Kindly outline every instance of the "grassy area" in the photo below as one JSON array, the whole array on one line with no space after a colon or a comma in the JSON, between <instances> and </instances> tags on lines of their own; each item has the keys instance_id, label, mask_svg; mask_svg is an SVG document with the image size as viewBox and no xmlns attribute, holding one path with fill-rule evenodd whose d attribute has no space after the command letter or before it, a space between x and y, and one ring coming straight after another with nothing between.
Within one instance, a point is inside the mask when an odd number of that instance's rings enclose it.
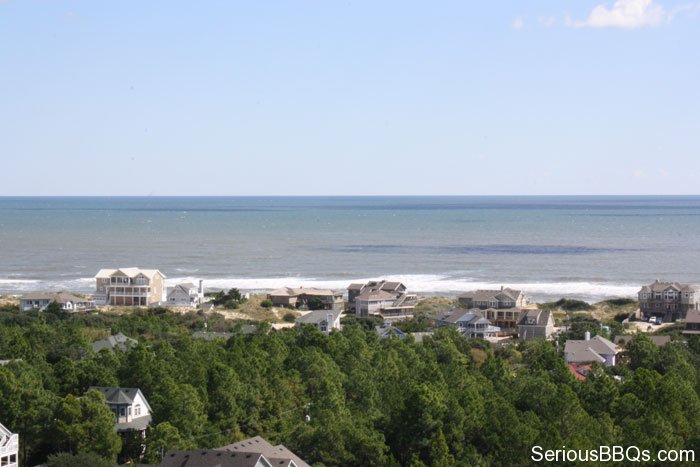
<instances>
[{"instance_id":1,"label":"grassy area","mask_svg":"<svg viewBox=\"0 0 700 467\"><path fill-rule=\"evenodd\" d=\"M444 297L427 297L420 299L415 308L415 314L417 315L422 314L431 317L435 317L441 313L459 305L456 299Z\"/></svg>"}]
</instances>

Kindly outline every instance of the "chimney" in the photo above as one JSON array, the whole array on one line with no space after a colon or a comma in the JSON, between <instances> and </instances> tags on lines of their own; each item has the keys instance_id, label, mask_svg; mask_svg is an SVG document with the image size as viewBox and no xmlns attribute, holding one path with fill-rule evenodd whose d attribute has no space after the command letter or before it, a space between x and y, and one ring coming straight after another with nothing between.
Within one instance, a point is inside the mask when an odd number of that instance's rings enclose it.
<instances>
[{"instance_id":1,"label":"chimney","mask_svg":"<svg viewBox=\"0 0 700 467\"><path fill-rule=\"evenodd\" d=\"M588 341L589 341L591 336L590 337L590 333L591 332L587 331L585 333L585 340Z\"/></svg>"},{"instance_id":2,"label":"chimney","mask_svg":"<svg viewBox=\"0 0 700 467\"><path fill-rule=\"evenodd\" d=\"M199 281L199 285L198 292L200 295L203 294L203 281L201 278Z\"/></svg>"},{"instance_id":3,"label":"chimney","mask_svg":"<svg viewBox=\"0 0 700 467\"><path fill-rule=\"evenodd\" d=\"M504 286L502 284L501 289L502 292L504 290Z\"/></svg>"}]
</instances>

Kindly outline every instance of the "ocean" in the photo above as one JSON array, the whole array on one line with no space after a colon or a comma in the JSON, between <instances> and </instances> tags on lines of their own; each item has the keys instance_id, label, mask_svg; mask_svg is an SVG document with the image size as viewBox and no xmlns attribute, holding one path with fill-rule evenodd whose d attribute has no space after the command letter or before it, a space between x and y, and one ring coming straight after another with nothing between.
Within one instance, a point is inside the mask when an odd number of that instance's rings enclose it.
<instances>
[{"instance_id":1,"label":"ocean","mask_svg":"<svg viewBox=\"0 0 700 467\"><path fill-rule=\"evenodd\" d=\"M527 290L537 301L568 297L594 301L610 297L633 297L641 286L658 278L700 284L700 196L672 196L656 197L621 196L505 197L0 197L0 294L20 294L30 291L63 290L90 293L94 288L94 275L100 268L139 267L160 269L171 283L202 278L209 289L235 287L253 292L286 286L313 286L345 289L349 283L378 278L403 281L410 290L421 294L456 294L473 289L506 286Z\"/></svg>"}]
</instances>

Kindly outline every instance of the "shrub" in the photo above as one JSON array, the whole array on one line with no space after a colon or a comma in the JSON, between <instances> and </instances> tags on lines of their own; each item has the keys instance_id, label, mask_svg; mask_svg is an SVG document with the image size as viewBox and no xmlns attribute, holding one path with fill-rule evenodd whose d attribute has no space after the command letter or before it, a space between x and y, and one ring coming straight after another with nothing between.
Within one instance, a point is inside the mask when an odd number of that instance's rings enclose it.
<instances>
[{"instance_id":1,"label":"shrub","mask_svg":"<svg viewBox=\"0 0 700 467\"><path fill-rule=\"evenodd\" d=\"M263 308L271 308L273 305L272 301L268 299L265 299L261 301L260 304Z\"/></svg>"},{"instance_id":2,"label":"shrub","mask_svg":"<svg viewBox=\"0 0 700 467\"><path fill-rule=\"evenodd\" d=\"M283 316L283 321L290 323L291 323L295 322L296 318L294 314L292 313L288 313Z\"/></svg>"}]
</instances>

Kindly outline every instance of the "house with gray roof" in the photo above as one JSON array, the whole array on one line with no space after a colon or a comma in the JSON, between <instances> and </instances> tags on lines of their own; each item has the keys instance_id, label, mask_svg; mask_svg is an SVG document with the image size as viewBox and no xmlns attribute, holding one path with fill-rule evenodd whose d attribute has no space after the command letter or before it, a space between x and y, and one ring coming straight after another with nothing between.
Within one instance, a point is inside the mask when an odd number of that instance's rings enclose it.
<instances>
[{"instance_id":1,"label":"house with gray roof","mask_svg":"<svg viewBox=\"0 0 700 467\"><path fill-rule=\"evenodd\" d=\"M658 347L662 347L671 342L671 336L667 335L648 335L647 337ZM628 335L619 335L615 336L614 341L616 345L624 347L633 339L634 335L626 334Z\"/></svg>"},{"instance_id":2,"label":"house with gray roof","mask_svg":"<svg viewBox=\"0 0 700 467\"><path fill-rule=\"evenodd\" d=\"M679 319L684 319L690 310L700 310L700 287L695 285L683 284L677 282L661 281L657 280L649 285L643 286L638 293L638 298L642 317L647 319L653 316L661 319L665 322L674 322Z\"/></svg>"},{"instance_id":3,"label":"house with gray roof","mask_svg":"<svg viewBox=\"0 0 700 467\"><path fill-rule=\"evenodd\" d=\"M404 339L407 334L398 328L393 326L391 322L388 322L374 328L380 339L395 338Z\"/></svg>"},{"instance_id":4,"label":"house with gray roof","mask_svg":"<svg viewBox=\"0 0 700 467\"><path fill-rule=\"evenodd\" d=\"M19 467L19 435L12 432L0 423L0 466L5 467Z\"/></svg>"},{"instance_id":5,"label":"house with gray roof","mask_svg":"<svg viewBox=\"0 0 700 467\"><path fill-rule=\"evenodd\" d=\"M91 386L89 390L96 390L104 395L105 401L111 410L115 415L116 428L118 432L133 431L145 431L151 422L152 416L152 410L146 399L138 388L103 387L97 386Z\"/></svg>"},{"instance_id":6,"label":"house with gray roof","mask_svg":"<svg viewBox=\"0 0 700 467\"><path fill-rule=\"evenodd\" d=\"M126 336L120 332L115 335L111 335L105 339L99 340L92 343L93 352L98 352L104 349L112 351L116 350L127 351L131 348L138 345L138 341L132 338Z\"/></svg>"},{"instance_id":7,"label":"house with gray roof","mask_svg":"<svg viewBox=\"0 0 700 467\"><path fill-rule=\"evenodd\" d=\"M565 344L564 354L567 363L590 363L597 362L609 367L616 365L616 356L622 350L618 345L603 337L598 335L591 338L589 332L586 332L584 340L567 340Z\"/></svg>"},{"instance_id":8,"label":"house with gray roof","mask_svg":"<svg viewBox=\"0 0 700 467\"><path fill-rule=\"evenodd\" d=\"M417 300L416 295L408 293L406 287L402 282L380 281L370 281L365 284L351 284L348 288L348 300L350 309L360 316L364 317L374 314L387 318L399 319L403 317L408 317L412 316Z\"/></svg>"},{"instance_id":9,"label":"house with gray roof","mask_svg":"<svg viewBox=\"0 0 700 467\"><path fill-rule=\"evenodd\" d=\"M158 467L311 467L307 463L283 445L273 445L260 436L251 438L218 448L210 449L201 449L189 451L167 451Z\"/></svg>"},{"instance_id":10,"label":"house with gray roof","mask_svg":"<svg viewBox=\"0 0 700 467\"><path fill-rule=\"evenodd\" d=\"M455 308L450 310L436 319L436 325L442 327L456 327L463 336L469 338L479 338L496 337L500 331L500 328L492 325L488 319L484 317L482 309L473 309L467 310L460 308Z\"/></svg>"},{"instance_id":11,"label":"house with gray roof","mask_svg":"<svg viewBox=\"0 0 700 467\"><path fill-rule=\"evenodd\" d=\"M181 283L167 288L166 303L168 306L189 307L195 308L203 302L204 296L203 281L199 280L198 285L188 282Z\"/></svg>"},{"instance_id":12,"label":"house with gray roof","mask_svg":"<svg viewBox=\"0 0 700 467\"><path fill-rule=\"evenodd\" d=\"M341 329L340 318L341 314L341 310L316 310L307 313L295 319L295 326L308 325L312 325L317 327L322 332L326 334L330 333L332 329Z\"/></svg>"},{"instance_id":13,"label":"house with gray roof","mask_svg":"<svg viewBox=\"0 0 700 467\"><path fill-rule=\"evenodd\" d=\"M317 300L325 310L343 310L345 304L342 291L336 291L328 289L321 289L310 287L303 287L295 288L285 287L280 289L274 290L268 293L267 298L272 302L274 306L292 308L307 309L310 300Z\"/></svg>"},{"instance_id":14,"label":"house with gray roof","mask_svg":"<svg viewBox=\"0 0 700 467\"><path fill-rule=\"evenodd\" d=\"M44 311L50 303L55 302L60 305L61 310L67 312L74 312L95 310L95 302L91 299L82 297L66 292L36 292L23 295L20 299L20 303L19 310L23 312L33 310Z\"/></svg>"},{"instance_id":15,"label":"house with gray roof","mask_svg":"<svg viewBox=\"0 0 700 467\"><path fill-rule=\"evenodd\" d=\"M553 335L555 331L554 319L550 310L530 309L532 310L524 310L518 323L518 336L520 340L541 339L550 339Z\"/></svg>"},{"instance_id":16,"label":"house with gray roof","mask_svg":"<svg viewBox=\"0 0 700 467\"><path fill-rule=\"evenodd\" d=\"M700 311L696 310L690 310L687 314L685 320L685 329L681 332L685 335L700 335Z\"/></svg>"}]
</instances>

